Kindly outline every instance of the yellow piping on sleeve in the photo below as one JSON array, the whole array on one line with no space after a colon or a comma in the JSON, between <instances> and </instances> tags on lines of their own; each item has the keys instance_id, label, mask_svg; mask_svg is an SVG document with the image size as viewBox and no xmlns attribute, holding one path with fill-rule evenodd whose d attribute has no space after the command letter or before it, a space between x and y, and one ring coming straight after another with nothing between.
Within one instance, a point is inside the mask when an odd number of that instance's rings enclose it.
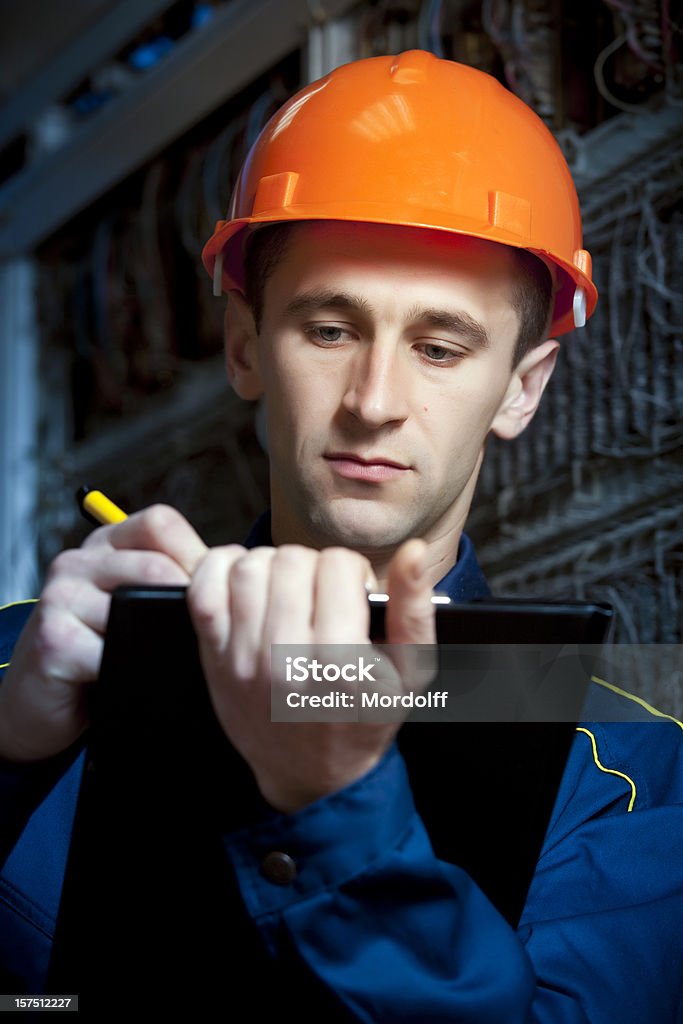
<instances>
[{"instance_id":1,"label":"yellow piping on sleeve","mask_svg":"<svg viewBox=\"0 0 683 1024\"><path fill-rule=\"evenodd\" d=\"M0 606L0 612L12 607L27 604L33 604L38 602L37 598L32 599L27 599L8 603L4 605Z\"/></svg>"},{"instance_id":2,"label":"yellow piping on sleeve","mask_svg":"<svg viewBox=\"0 0 683 1024\"><path fill-rule=\"evenodd\" d=\"M621 778L628 782L631 788L631 796L627 810L627 812L632 811L636 798L637 794L635 782L627 775L615 769L608 768L602 764L598 756L596 739L593 733L585 727L577 727L577 732L581 732L590 737L592 748L593 758L596 765L601 771Z\"/></svg>"},{"instance_id":3,"label":"yellow piping on sleeve","mask_svg":"<svg viewBox=\"0 0 683 1024\"><path fill-rule=\"evenodd\" d=\"M674 717L658 710L636 695L629 693L610 683L593 675L592 681L611 690L619 695L627 698L637 703L650 713L656 716L667 719L673 722L683 730L683 723Z\"/></svg>"},{"instance_id":4,"label":"yellow piping on sleeve","mask_svg":"<svg viewBox=\"0 0 683 1024\"><path fill-rule=\"evenodd\" d=\"M0 606L0 613L12 607L29 604L34 604L38 602L38 599L26 599L21 601L10 602L4 605ZM10 664L10 662L0 664L0 670L8 668Z\"/></svg>"}]
</instances>

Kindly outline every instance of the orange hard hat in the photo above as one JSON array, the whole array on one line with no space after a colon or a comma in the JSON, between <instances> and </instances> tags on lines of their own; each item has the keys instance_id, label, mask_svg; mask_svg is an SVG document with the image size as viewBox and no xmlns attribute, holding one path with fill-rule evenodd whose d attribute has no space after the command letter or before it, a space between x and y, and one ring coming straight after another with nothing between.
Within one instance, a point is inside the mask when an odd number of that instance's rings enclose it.
<instances>
[{"instance_id":1,"label":"orange hard hat","mask_svg":"<svg viewBox=\"0 0 683 1024\"><path fill-rule=\"evenodd\" d=\"M582 228L576 188L557 142L537 115L489 74L415 49L396 56L372 57L344 65L298 92L271 118L251 148L236 183L227 220L219 221L201 256L217 290L244 289L243 247L249 228L267 224L311 220L337 220L431 228L492 241L534 252L552 271L555 284L555 303L551 332L559 335L583 324L595 307L598 293L591 279L591 257L582 247Z\"/></svg>"}]
</instances>

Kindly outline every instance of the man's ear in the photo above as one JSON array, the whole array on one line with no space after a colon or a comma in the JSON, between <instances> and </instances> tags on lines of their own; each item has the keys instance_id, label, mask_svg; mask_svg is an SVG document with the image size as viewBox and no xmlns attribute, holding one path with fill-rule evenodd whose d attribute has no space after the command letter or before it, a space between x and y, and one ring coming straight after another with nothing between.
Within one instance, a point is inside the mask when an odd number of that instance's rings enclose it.
<instances>
[{"instance_id":1,"label":"man's ear","mask_svg":"<svg viewBox=\"0 0 683 1024\"><path fill-rule=\"evenodd\" d=\"M511 440L520 434L530 422L534 415L546 386L554 369L559 349L559 342L550 339L529 350L513 371L505 396L495 416L491 426L492 432L502 439Z\"/></svg>"},{"instance_id":2,"label":"man's ear","mask_svg":"<svg viewBox=\"0 0 683 1024\"><path fill-rule=\"evenodd\" d=\"M226 365L228 377L233 388L240 398L254 401L262 396L263 390L258 359L257 342L258 334L251 309L242 294L233 289L229 294L224 319L224 336Z\"/></svg>"}]
</instances>

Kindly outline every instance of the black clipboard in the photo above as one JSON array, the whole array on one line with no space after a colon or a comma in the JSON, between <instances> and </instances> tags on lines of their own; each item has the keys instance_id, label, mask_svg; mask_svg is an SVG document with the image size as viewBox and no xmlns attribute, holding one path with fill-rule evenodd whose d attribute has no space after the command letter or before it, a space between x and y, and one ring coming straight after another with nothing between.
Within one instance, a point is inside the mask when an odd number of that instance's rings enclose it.
<instances>
[{"instance_id":1,"label":"black clipboard","mask_svg":"<svg viewBox=\"0 0 683 1024\"><path fill-rule=\"evenodd\" d=\"M112 1008L125 990L173 991L169 1006L200 992L208 1007L221 998L225 986L258 963L265 980L274 971L239 898L220 840L226 830L250 825L261 803L250 769L225 738L213 715L182 587L123 587L113 594L100 678L92 693L92 724L48 976L47 992L79 992L84 1009L103 1000ZM439 857L466 869L514 928L518 922L547 827L576 725L570 720L550 723L406 722L398 734L417 805ZM601 644L613 618L610 606L580 602L555 603L507 599L479 601L437 609L439 643L535 643L542 634L550 643ZM382 640L384 605L371 602L371 637ZM294 969L276 984L293 985Z\"/></svg>"}]
</instances>

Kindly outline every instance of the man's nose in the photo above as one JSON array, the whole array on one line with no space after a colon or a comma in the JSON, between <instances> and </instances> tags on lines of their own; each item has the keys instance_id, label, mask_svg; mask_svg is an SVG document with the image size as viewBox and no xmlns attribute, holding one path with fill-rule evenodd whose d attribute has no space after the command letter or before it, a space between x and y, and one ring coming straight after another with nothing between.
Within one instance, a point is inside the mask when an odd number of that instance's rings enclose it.
<instances>
[{"instance_id":1,"label":"man's nose","mask_svg":"<svg viewBox=\"0 0 683 1024\"><path fill-rule=\"evenodd\" d=\"M409 383L409 369L399 350L391 344L385 344L376 339L357 352L348 370L348 380L342 406L356 418L369 427L377 428L390 423L404 422L408 415Z\"/></svg>"}]
</instances>

